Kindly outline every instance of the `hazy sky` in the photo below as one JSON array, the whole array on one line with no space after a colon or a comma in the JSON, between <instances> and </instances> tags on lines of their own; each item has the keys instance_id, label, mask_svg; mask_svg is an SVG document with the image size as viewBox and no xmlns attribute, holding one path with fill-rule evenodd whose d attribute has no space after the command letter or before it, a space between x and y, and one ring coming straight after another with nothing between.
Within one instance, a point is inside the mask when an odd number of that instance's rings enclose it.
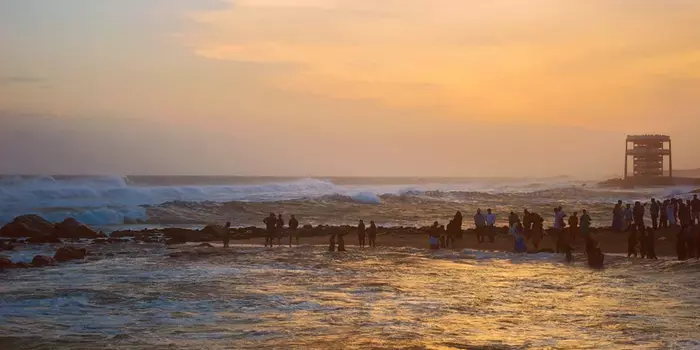
<instances>
[{"instance_id":1,"label":"hazy sky","mask_svg":"<svg viewBox=\"0 0 700 350\"><path fill-rule=\"evenodd\" d=\"M0 173L196 174L289 175L524 176L571 175L598 176L621 173L625 134L664 132L673 136L676 168L700 167L700 0L263 0L0 0Z\"/></svg>"}]
</instances>

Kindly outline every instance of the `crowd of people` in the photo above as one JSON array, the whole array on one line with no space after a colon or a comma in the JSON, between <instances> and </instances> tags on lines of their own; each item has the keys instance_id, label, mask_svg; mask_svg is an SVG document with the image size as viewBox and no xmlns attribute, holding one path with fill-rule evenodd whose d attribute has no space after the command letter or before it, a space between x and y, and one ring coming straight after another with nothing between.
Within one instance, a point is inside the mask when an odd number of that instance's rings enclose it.
<instances>
[{"instance_id":1,"label":"crowd of people","mask_svg":"<svg viewBox=\"0 0 700 350\"><path fill-rule=\"evenodd\" d=\"M691 201L673 198L661 201L652 198L650 203L637 202L625 205L619 200L612 210L612 231L628 233L628 256L656 259L655 248L655 230L663 228L678 227L677 248L678 258L684 260L690 257L700 258L700 237L695 237L694 225L700 225L700 199L695 195ZM569 215L560 206L553 209L553 233L556 239L554 252L566 254L567 260L572 260L572 245L578 240L583 239L585 244L585 252L592 267L602 265L603 256L596 240L590 231L592 221L588 211L574 212ZM508 233L512 236L514 252L527 253L527 241L531 244L535 251L540 251L540 245L545 234L543 216L525 209L521 217L513 211L508 216ZM428 231L428 241L430 249L453 248L463 237L463 215L458 211L445 227L435 221ZM279 246L284 235L288 237L290 247L294 238L299 245L298 221L293 214L286 224L282 214L271 214L263 220L266 228L265 247L273 247L276 239ZM493 244L498 231L496 214L490 208L483 212L478 208L473 218L475 236L478 244ZM374 221L370 221L369 227L360 219L356 229L359 247L376 247L377 227ZM332 234L329 243L329 251L345 251L344 234ZM645 221L647 206L651 219L651 225L647 226ZM224 233L224 246L228 247L229 235ZM227 223L225 229L227 233L231 223Z\"/></svg>"}]
</instances>

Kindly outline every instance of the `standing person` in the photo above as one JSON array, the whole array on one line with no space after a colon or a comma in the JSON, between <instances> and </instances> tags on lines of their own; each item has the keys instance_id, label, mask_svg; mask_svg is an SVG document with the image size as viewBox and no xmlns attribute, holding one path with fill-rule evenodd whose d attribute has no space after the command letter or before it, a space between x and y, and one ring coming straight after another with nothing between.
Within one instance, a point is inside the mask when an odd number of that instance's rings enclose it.
<instances>
[{"instance_id":1,"label":"standing person","mask_svg":"<svg viewBox=\"0 0 700 350\"><path fill-rule=\"evenodd\" d=\"M370 221L370 226L367 232L369 237L369 243L370 247L375 248L376 246L377 227L374 221Z\"/></svg>"},{"instance_id":2,"label":"standing person","mask_svg":"<svg viewBox=\"0 0 700 350\"><path fill-rule=\"evenodd\" d=\"M654 199L656 198L651 198L650 214L652 219L652 226L655 231L658 227L658 221L660 212L660 208L659 203Z\"/></svg>"},{"instance_id":3,"label":"standing person","mask_svg":"<svg viewBox=\"0 0 700 350\"><path fill-rule=\"evenodd\" d=\"M589 235L590 231L591 222L591 218L586 209L582 210L582 215L580 219L580 231L584 239Z\"/></svg>"},{"instance_id":4,"label":"standing person","mask_svg":"<svg viewBox=\"0 0 700 350\"><path fill-rule=\"evenodd\" d=\"M634 225L637 226L638 231L643 233L647 230L645 230L645 225L644 221L645 209L646 203L642 205L639 201L636 201L633 209L633 213Z\"/></svg>"},{"instance_id":5,"label":"standing person","mask_svg":"<svg viewBox=\"0 0 700 350\"><path fill-rule=\"evenodd\" d=\"M299 234L296 230L298 229L299 223L294 214L292 214L289 223L290 234L289 235L289 245L291 248L292 244L292 236L294 235L296 240L296 244L298 247L299 243Z\"/></svg>"},{"instance_id":6,"label":"standing person","mask_svg":"<svg viewBox=\"0 0 700 350\"><path fill-rule=\"evenodd\" d=\"M668 227L672 227L676 226L676 222L675 209L676 203L675 199L670 199L672 200L668 200L667 211Z\"/></svg>"},{"instance_id":7,"label":"standing person","mask_svg":"<svg viewBox=\"0 0 700 350\"><path fill-rule=\"evenodd\" d=\"M554 209L555 215L555 227L557 235L556 253L564 252L565 248L565 244L567 240L565 236L565 228L566 224L564 219L567 215L563 210L561 206Z\"/></svg>"},{"instance_id":8,"label":"standing person","mask_svg":"<svg viewBox=\"0 0 700 350\"><path fill-rule=\"evenodd\" d=\"M678 218L680 223L682 236L684 234L684 241L686 245L686 255L691 258L694 257L694 233L692 229L690 208L688 208L688 204L683 203L682 199L678 201Z\"/></svg>"},{"instance_id":9,"label":"standing person","mask_svg":"<svg viewBox=\"0 0 700 350\"><path fill-rule=\"evenodd\" d=\"M273 245L273 239L275 236L276 232L277 220L274 213L270 213L268 217L263 220L263 222L266 226L266 236L265 247L268 247L268 244L271 248Z\"/></svg>"},{"instance_id":10,"label":"standing person","mask_svg":"<svg viewBox=\"0 0 700 350\"><path fill-rule=\"evenodd\" d=\"M527 251L527 247L526 246L523 226L520 222L516 222L509 230L514 240L514 246L513 251L516 253L523 253Z\"/></svg>"},{"instance_id":11,"label":"standing person","mask_svg":"<svg viewBox=\"0 0 700 350\"><path fill-rule=\"evenodd\" d=\"M496 215L492 213L492 212L491 208L487 209L487 214L486 218L488 229L489 243L494 243L495 241L495 233Z\"/></svg>"},{"instance_id":12,"label":"standing person","mask_svg":"<svg viewBox=\"0 0 700 350\"><path fill-rule=\"evenodd\" d=\"M544 219L538 214L534 212L530 214L533 224L531 234L533 246L534 246L536 250L539 250L539 245L542 240L543 236L543 231Z\"/></svg>"},{"instance_id":13,"label":"standing person","mask_svg":"<svg viewBox=\"0 0 700 350\"><path fill-rule=\"evenodd\" d=\"M481 214L481 210L477 208L477 211L475 215L474 214L475 231L477 238L478 243L484 243L484 232L483 232L486 227L486 218Z\"/></svg>"},{"instance_id":14,"label":"standing person","mask_svg":"<svg viewBox=\"0 0 700 350\"><path fill-rule=\"evenodd\" d=\"M224 248L229 248L230 234L230 228L231 224L230 222L226 222L225 226L220 230L220 236L222 237L223 245Z\"/></svg>"},{"instance_id":15,"label":"standing person","mask_svg":"<svg viewBox=\"0 0 700 350\"><path fill-rule=\"evenodd\" d=\"M697 194L694 194L691 203L692 217L691 219L694 226L696 222L700 225L700 198L699 200Z\"/></svg>"},{"instance_id":16,"label":"standing person","mask_svg":"<svg viewBox=\"0 0 700 350\"><path fill-rule=\"evenodd\" d=\"M278 246L281 246L281 239L284 233L284 230L285 222L282 216L282 214L279 214L276 222L276 226Z\"/></svg>"},{"instance_id":17,"label":"standing person","mask_svg":"<svg viewBox=\"0 0 700 350\"><path fill-rule=\"evenodd\" d=\"M612 225L613 231L618 232L622 232L624 224L623 225L624 215L622 205L622 201L618 200L617 204L615 205L612 213L613 215L613 220Z\"/></svg>"},{"instance_id":18,"label":"standing person","mask_svg":"<svg viewBox=\"0 0 700 350\"><path fill-rule=\"evenodd\" d=\"M667 210L669 203L668 199L663 201L664 202L660 202L659 228L668 228L668 214Z\"/></svg>"},{"instance_id":19,"label":"standing person","mask_svg":"<svg viewBox=\"0 0 700 350\"><path fill-rule=\"evenodd\" d=\"M631 205L632 204L627 203L624 212L624 222L625 226L624 227L625 231L627 231L631 229L633 221L633 216L634 218L633 211Z\"/></svg>"},{"instance_id":20,"label":"standing person","mask_svg":"<svg viewBox=\"0 0 700 350\"><path fill-rule=\"evenodd\" d=\"M509 220L509 227L513 227L519 220L517 215L515 212L511 211L509 215L508 222Z\"/></svg>"},{"instance_id":21,"label":"standing person","mask_svg":"<svg viewBox=\"0 0 700 350\"><path fill-rule=\"evenodd\" d=\"M570 242L575 242L578 231L579 221L578 214L577 212L573 212L572 216L568 219L569 224Z\"/></svg>"},{"instance_id":22,"label":"standing person","mask_svg":"<svg viewBox=\"0 0 700 350\"><path fill-rule=\"evenodd\" d=\"M365 225L363 221L364 220L360 220L358 226L358 238L360 247L363 248L365 247Z\"/></svg>"},{"instance_id":23,"label":"standing person","mask_svg":"<svg viewBox=\"0 0 700 350\"><path fill-rule=\"evenodd\" d=\"M673 198L672 197L671 202L673 213L673 215L668 217L672 226L676 226L678 225L679 215L679 203L677 199Z\"/></svg>"},{"instance_id":24,"label":"standing person","mask_svg":"<svg viewBox=\"0 0 700 350\"><path fill-rule=\"evenodd\" d=\"M530 212L526 209L524 209L523 214L523 220L522 222L524 234L527 240L528 239L529 239L531 234L532 226L532 218Z\"/></svg>"},{"instance_id":25,"label":"standing person","mask_svg":"<svg viewBox=\"0 0 700 350\"><path fill-rule=\"evenodd\" d=\"M459 230L459 234L461 237L461 233L463 222L463 217L461 212L459 211L457 211L453 219L453 223L455 227L455 231Z\"/></svg>"}]
</instances>

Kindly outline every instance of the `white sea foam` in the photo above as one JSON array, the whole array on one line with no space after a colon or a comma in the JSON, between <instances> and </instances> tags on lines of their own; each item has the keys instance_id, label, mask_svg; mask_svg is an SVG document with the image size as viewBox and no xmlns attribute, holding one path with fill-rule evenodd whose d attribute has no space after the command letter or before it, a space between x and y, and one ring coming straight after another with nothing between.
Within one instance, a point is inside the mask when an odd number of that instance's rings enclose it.
<instances>
[{"instance_id":1,"label":"white sea foam","mask_svg":"<svg viewBox=\"0 0 700 350\"><path fill-rule=\"evenodd\" d=\"M470 193L503 194L518 194L531 193L536 197L548 191L567 191L564 196L575 196L591 187L581 187L584 183L566 178L505 180L501 179L489 179L454 181L418 181L414 184L407 180L395 184L378 181L366 180L339 185L330 180L311 178L246 182L233 180L228 183L197 185L197 178L185 185L158 182L145 184L132 182L129 178L117 176L72 176L68 177L34 176L0 176L0 223L8 222L15 216L30 213L36 213L51 221L59 221L67 217L73 217L84 223L92 225L118 225L147 219L147 211L143 206L152 206L174 201L187 202L271 202L301 199L310 199L339 195L361 204L382 204L382 195L410 196L430 195L440 200L460 200ZM687 193L688 188L669 188L662 191L653 190L662 197L669 194ZM602 200L614 200L618 192L608 191Z\"/></svg>"}]
</instances>

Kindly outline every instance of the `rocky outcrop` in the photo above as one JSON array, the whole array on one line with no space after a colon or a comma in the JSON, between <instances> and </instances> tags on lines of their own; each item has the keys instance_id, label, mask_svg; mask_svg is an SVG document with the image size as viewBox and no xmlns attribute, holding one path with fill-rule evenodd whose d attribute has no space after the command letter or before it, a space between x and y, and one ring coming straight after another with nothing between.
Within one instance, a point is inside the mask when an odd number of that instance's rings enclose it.
<instances>
[{"instance_id":1,"label":"rocky outcrop","mask_svg":"<svg viewBox=\"0 0 700 350\"><path fill-rule=\"evenodd\" d=\"M12 250L16 247L14 245L8 242L2 241L0 241L0 251L7 250Z\"/></svg>"},{"instance_id":2,"label":"rocky outcrop","mask_svg":"<svg viewBox=\"0 0 700 350\"><path fill-rule=\"evenodd\" d=\"M56 224L52 234L56 237L77 239L84 238L98 238L98 233L86 226L80 223L76 220L72 218L66 218L63 222Z\"/></svg>"},{"instance_id":3,"label":"rocky outcrop","mask_svg":"<svg viewBox=\"0 0 700 350\"><path fill-rule=\"evenodd\" d=\"M86 248L62 247L56 252L53 259L58 262L65 262L73 260L80 260L85 258L86 254Z\"/></svg>"},{"instance_id":4,"label":"rocky outcrop","mask_svg":"<svg viewBox=\"0 0 700 350\"><path fill-rule=\"evenodd\" d=\"M5 237L34 237L49 236L53 233L54 225L37 215L31 214L29 215L24 215L16 217L13 221L7 224L0 229L0 236Z\"/></svg>"},{"instance_id":5,"label":"rocky outcrop","mask_svg":"<svg viewBox=\"0 0 700 350\"><path fill-rule=\"evenodd\" d=\"M39 267L50 266L55 265L56 262L53 258L41 255L38 255L33 258L31 265L35 267Z\"/></svg>"},{"instance_id":6,"label":"rocky outcrop","mask_svg":"<svg viewBox=\"0 0 700 350\"><path fill-rule=\"evenodd\" d=\"M12 261L8 258L4 257L0 257L0 270L4 269L8 269L13 268L15 267Z\"/></svg>"}]
</instances>

